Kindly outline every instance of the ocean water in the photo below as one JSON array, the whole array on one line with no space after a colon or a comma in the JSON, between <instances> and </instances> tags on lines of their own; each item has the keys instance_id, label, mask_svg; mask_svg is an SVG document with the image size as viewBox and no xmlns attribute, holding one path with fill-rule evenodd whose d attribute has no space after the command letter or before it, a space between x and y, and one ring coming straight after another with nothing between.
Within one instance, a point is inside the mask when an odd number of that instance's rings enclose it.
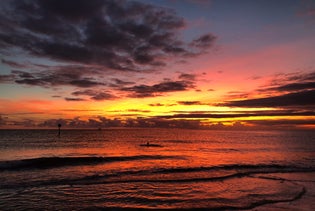
<instances>
[{"instance_id":1,"label":"ocean water","mask_svg":"<svg viewBox=\"0 0 315 211\"><path fill-rule=\"evenodd\" d=\"M244 210L288 210L313 210L315 198L314 190L315 176L315 131L229 131L166 129L105 129L103 130L62 130L59 138L56 130L0 130L0 210L78 210L165 209Z\"/></svg>"}]
</instances>

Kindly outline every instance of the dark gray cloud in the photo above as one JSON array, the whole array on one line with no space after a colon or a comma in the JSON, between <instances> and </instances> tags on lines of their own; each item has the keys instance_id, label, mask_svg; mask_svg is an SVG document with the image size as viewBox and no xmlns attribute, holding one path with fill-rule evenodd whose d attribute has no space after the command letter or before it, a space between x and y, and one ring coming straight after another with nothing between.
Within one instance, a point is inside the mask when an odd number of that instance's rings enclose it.
<instances>
[{"instance_id":1,"label":"dark gray cloud","mask_svg":"<svg viewBox=\"0 0 315 211\"><path fill-rule=\"evenodd\" d=\"M16 76L13 78L18 78L22 79L29 78L34 78L34 77L31 73L23 71L15 70L14 70L10 73L12 73L12 76Z\"/></svg>"},{"instance_id":2,"label":"dark gray cloud","mask_svg":"<svg viewBox=\"0 0 315 211\"><path fill-rule=\"evenodd\" d=\"M132 97L138 98L149 97L160 96L166 94L164 93L190 90L195 88L196 75L194 74L187 74L183 73L178 76L178 80L173 81L172 79L165 78L164 81L153 85L137 85L130 87L124 87L119 90L126 92L130 92L132 93L127 96Z\"/></svg>"},{"instance_id":3,"label":"dark gray cloud","mask_svg":"<svg viewBox=\"0 0 315 211\"><path fill-rule=\"evenodd\" d=\"M270 84L262 88L256 90L254 91L269 97L257 98L250 98L251 93L235 92L229 92L228 95L229 98L248 98L244 100L236 100L228 101L219 105L235 107L298 107L301 109L307 110L315 105L315 72L310 72L308 73L300 73L280 74L276 76L276 78L271 81Z\"/></svg>"},{"instance_id":4,"label":"dark gray cloud","mask_svg":"<svg viewBox=\"0 0 315 211\"><path fill-rule=\"evenodd\" d=\"M12 81L13 79L14 81L14 77L11 75L0 75L0 83L8 83Z\"/></svg>"},{"instance_id":5,"label":"dark gray cloud","mask_svg":"<svg viewBox=\"0 0 315 211\"><path fill-rule=\"evenodd\" d=\"M226 97L231 98L247 98L249 95L249 93L238 91L231 91L227 93Z\"/></svg>"},{"instance_id":6,"label":"dark gray cloud","mask_svg":"<svg viewBox=\"0 0 315 211\"><path fill-rule=\"evenodd\" d=\"M313 82L306 82L292 83L279 86L275 87L269 88L266 90L279 91L298 91L308 89L315 89L315 81L311 81Z\"/></svg>"},{"instance_id":7,"label":"dark gray cloud","mask_svg":"<svg viewBox=\"0 0 315 211\"><path fill-rule=\"evenodd\" d=\"M129 92L132 93L128 96L130 97L149 97L160 96L164 93L172 92L190 90L188 89L194 88L194 84L192 82L188 81L165 81L167 82L162 82L157 84L151 85L138 85L131 87L126 87L121 89L121 91Z\"/></svg>"},{"instance_id":8,"label":"dark gray cloud","mask_svg":"<svg viewBox=\"0 0 315 211\"><path fill-rule=\"evenodd\" d=\"M36 86L48 87L66 85L84 88L86 88L106 85L95 77L101 74L96 71L92 70L85 70L85 68L81 66L73 65L62 66L48 67L44 67L45 70L41 71L36 69L35 64L30 66L35 69L31 71L13 70L12 69L11 74L5 75L0 75L0 81L5 82L10 82L14 81L15 83Z\"/></svg>"},{"instance_id":9,"label":"dark gray cloud","mask_svg":"<svg viewBox=\"0 0 315 211\"><path fill-rule=\"evenodd\" d=\"M94 100L99 101L107 100L116 99L117 97L105 91L95 90L89 89L85 89L87 90L76 91L71 93L72 95L77 96L90 96L90 99Z\"/></svg>"},{"instance_id":10,"label":"dark gray cloud","mask_svg":"<svg viewBox=\"0 0 315 211\"><path fill-rule=\"evenodd\" d=\"M15 80L16 83L21 84L36 86L51 87L51 86L70 85L85 88L98 86L100 85L104 85L103 83L95 81L93 78L87 78L83 77L83 78L74 79L72 78L77 78L78 75L72 74L76 77L71 77L70 75L58 74L52 74L49 72L44 73L36 74L33 75L26 72L23 74L29 74L29 78L28 76L27 78L19 76L20 78Z\"/></svg>"},{"instance_id":11,"label":"dark gray cloud","mask_svg":"<svg viewBox=\"0 0 315 211\"><path fill-rule=\"evenodd\" d=\"M17 47L32 55L67 62L74 62L89 65L99 65L109 69L132 71L142 71L153 69L157 66L164 66L166 57L178 57L199 54L212 45L216 37L210 34L203 35L189 43L184 42L178 38L179 30L185 26L185 21L180 17L173 10L133 1L97 0L69 0L65 1L55 0L9 0L2 3L0 7L0 45L3 51L10 53L11 48ZM36 81L22 81L19 83L41 84ZM190 50L192 45L194 49Z\"/></svg>"},{"instance_id":12,"label":"dark gray cloud","mask_svg":"<svg viewBox=\"0 0 315 211\"><path fill-rule=\"evenodd\" d=\"M70 81L70 84L75 86L84 88L93 87L100 85L104 85L105 84L96 81L92 81L94 80L90 78L81 78L83 79L74 80Z\"/></svg>"},{"instance_id":13,"label":"dark gray cloud","mask_svg":"<svg viewBox=\"0 0 315 211\"><path fill-rule=\"evenodd\" d=\"M117 78L112 78L114 79L110 79L115 83L110 83L110 85L108 86L116 88L119 87L117 88L122 88L122 87L135 84L135 82L127 81L122 80Z\"/></svg>"},{"instance_id":14,"label":"dark gray cloud","mask_svg":"<svg viewBox=\"0 0 315 211\"><path fill-rule=\"evenodd\" d=\"M257 90L257 91L262 92L274 91L283 92L287 92L298 91L315 89L315 73L313 70L312 72L304 73L295 73L283 74L279 74L272 80L268 86Z\"/></svg>"},{"instance_id":15,"label":"dark gray cloud","mask_svg":"<svg viewBox=\"0 0 315 211\"><path fill-rule=\"evenodd\" d=\"M197 76L196 74L181 73L178 78L181 80L191 81L195 81Z\"/></svg>"},{"instance_id":16,"label":"dark gray cloud","mask_svg":"<svg viewBox=\"0 0 315 211\"><path fill-rule=\"evenodd\" d=\"M237 107L279 107L296 106L315 105L315 90L309 90L311 91L292 92L294 93L285 94L277 96L267 97L263 98L251 99L232 101L229 101L220 105L226 106Z\"/></svg>"},{"instance_id":17,"label":"dark gray cloud","mask_svg":"<svg viewBox=\"0 0 315 211\"><path fill-rule=\"evenodd\" d=\"M113 95L105 92L101 92L99 93L98 93L90 98L97 101L108 100L117 98Z\"/></svg>"},{"instance_id":18,"label":"dark gray cloud","mask_svg":"<svg viewBox=\"0 0 315 211\"><path fill-rule=\"evenodd\" d=\"M211 34L207 34L203 35L196 39L191 42L191 45L195 47L200 48L206 49L212 46L215 40L216 40L216 36L215 36Z\"/></svg>"},{"instance_id":19,"label":"dark gray cloud","mask_svg":"<svg viewBox=\"0 0 315 211\"><path fill-rule=\"evenodd\" d=\"M277 74L274 78L270 83L270 88L274 87L275 86L280 86L288 84L297 83L315 82L315 71L313 70L308 71L310 72L303 72L287 73L283 73Z\"/></svg>"},{"instance_id":20,"label":"dark gray cloud","mask_svg":"<svg viewBox=\"0 0 315 211\"><path fill-rule=\"evenodd\" d=\"M68 101L87 101L85 99L81 98L76 98L66 97L65 100Z\"/></svg>"},{"instance_id":21,"label":"dark gray cloud","mask_svg":"<svg viewBox=\"0 0 315 211\"><path fill-rule=\"evenodd\" d=\"M85 90L77 91L70 93L75 96L85 95L90 96L94 96L96 93L96 91L89 89Z\"/></svg>"},{"instance_id":22,"label":"dark gray cloud","mask_svg":"<svg viewBox=\"0 0 315 211\"><path fill-rule=\"evenodd\" d=\"M252 111L250 112L246 111L232 112L228 113L208 112L196 112L178 111L174 111L178 113L179 114L161 116L162 118L171 119L206 119L210 118L214 119L229 118L252 117L260 117L269 116L276 117L297 116L315 116L315 112L313 111L302 111L302 112L298 110L276 110L274 111Z\"/></svg>"}]
</instances>

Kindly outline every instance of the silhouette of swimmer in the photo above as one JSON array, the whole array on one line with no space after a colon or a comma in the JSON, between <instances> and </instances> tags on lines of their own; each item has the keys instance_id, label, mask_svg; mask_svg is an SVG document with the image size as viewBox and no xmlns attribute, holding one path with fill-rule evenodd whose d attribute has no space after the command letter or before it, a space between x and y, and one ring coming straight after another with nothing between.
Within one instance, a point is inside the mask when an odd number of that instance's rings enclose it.
<instances>
[{"instance_id":1,"label":"silhouette of swimmer","mask_svg":"<svg viewBox=\"0 0 315 211\"><path fill-rule=\"evenodd\" d=\"M61 126L60 122L58 125L58 137L60 137L60 134L61 130L60 132Z\"/></svg>"}]
</instances>

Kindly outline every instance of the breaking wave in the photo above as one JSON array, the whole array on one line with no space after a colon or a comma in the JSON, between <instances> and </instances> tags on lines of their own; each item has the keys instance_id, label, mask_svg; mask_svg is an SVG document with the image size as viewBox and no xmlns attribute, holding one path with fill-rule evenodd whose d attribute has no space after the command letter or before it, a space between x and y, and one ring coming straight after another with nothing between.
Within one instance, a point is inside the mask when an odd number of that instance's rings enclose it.
<instances>
[{"instance_id":1,"label":"breaking wave","mask_svg":"<svg viewBox=\"0 0 315 211\"><path fill-rule=\"evenodd\" d=\"M5 170L24 170L31 169L29 170L36 169L46 169L51 168L71 166L86 165L92 165L110 162L126 161L145 160L154 160L169 159L173 159L177 157L173 156L149 155L139 155L137 156L122 156L100 157L92 157L88 156L84 157L45 157L26 159L6 161L0 161L0 170L4 171Z\"/></svg>"}]
</instances>

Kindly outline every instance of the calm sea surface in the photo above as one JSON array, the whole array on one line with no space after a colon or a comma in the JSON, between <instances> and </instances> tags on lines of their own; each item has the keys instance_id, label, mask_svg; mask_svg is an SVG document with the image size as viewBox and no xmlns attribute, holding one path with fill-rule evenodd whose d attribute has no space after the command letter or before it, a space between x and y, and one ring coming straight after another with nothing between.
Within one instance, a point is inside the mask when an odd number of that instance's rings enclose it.
<instances>
[{"instance_id":1,"label":"calm sea surface","mask_svg":"<svg viewBox=\"0 0 315 211\"><path fill-rule=\"evenodd\" d=\"M308 192L307 187L291 180L269 176L273 174L315 174L315 131L218 131L171 129L105 129L103 130L62 130L59 138L56 130L0 130L0 210L70 210L135 209L195 209L230 210L253 209L270 203L291 202L301 199Z\"/></svg>"}]
</instances>

